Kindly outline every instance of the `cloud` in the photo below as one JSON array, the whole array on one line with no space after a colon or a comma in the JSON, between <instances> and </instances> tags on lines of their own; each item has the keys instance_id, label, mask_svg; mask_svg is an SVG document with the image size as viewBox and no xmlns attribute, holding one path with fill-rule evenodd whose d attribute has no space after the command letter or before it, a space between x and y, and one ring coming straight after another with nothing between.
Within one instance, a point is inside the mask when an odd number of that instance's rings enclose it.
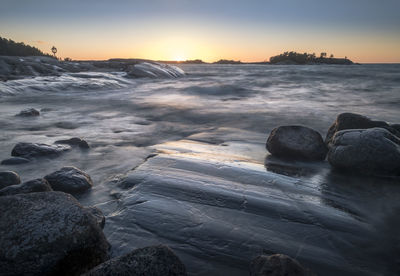
<instances>
[{"instance_id":1,"label":"cloud","mask_svg":"<svg viewBox=\"0 0 400 276\"><path fill-rule=\"evenodd\" d=\"M48 44L48 42L39 40L34 40L36 41L32 41L32 43L39 44Z\"/></svg>"}]
</instances>

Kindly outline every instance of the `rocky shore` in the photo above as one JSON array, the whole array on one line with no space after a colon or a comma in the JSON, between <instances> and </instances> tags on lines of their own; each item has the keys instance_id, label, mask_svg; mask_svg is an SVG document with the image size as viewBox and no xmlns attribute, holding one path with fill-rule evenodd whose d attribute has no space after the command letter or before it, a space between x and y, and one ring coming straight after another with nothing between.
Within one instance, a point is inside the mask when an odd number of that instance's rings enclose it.
<instances>
[{"instance_id":1,"label":"rocky shore","mask_svg":"<svg viewBox=\"0 0 400 276\"><path fill-rule=\"evenodd\" d=\"M93 206L84 207L73 196L89 192L95 184L87 173L75 167L65 166L41 178L22 182L18 174L12 171L0 171L0 261L1 275L174 275L187 275L185 265L167 245L157 245L137 249L125 255L110 259L110 245L102 231L107 222L100 209ZM289 163L298 161L314 163L323 162L327 159L333 170L360 175L370 175L387 178L400 178L400 125L373 120L358 114L344 113L339 115L328 131L325 139L316 131L304 126L281 126L272 130L267 140L266 146L273 158L277 158ZM16 165L34 161L41 158L58 158L74 147L81 151L91 150L89 143L81 138L75 137L70 139L58 140L53 144L42 144L25 142L17 143L11 152L12 157L2 161L3 165ZM287 256L278 254L264 254L255 258L249 265L249 275L313 275L311 271L299 264L299 262ZM114 186L125 189L137 187L129 192L133 198L156 184L163 182L157 180L158 174L160 178L166 177L159 169L155 169L154 165L163 164L163 158L158 157L146 167L135 170L133 174L125 176L113 182ZM190 178L181 178L187 187L179 192L188 192L199 187L190 186ZM186 168L184 159L176 159L177 167ZM247 208L257 208L250 206L250 202L242 203L231 201L231 209L237 204L247 204ZM210 174L214 174L213 169L197 164ZM172 176L179 177L179 169L175 173L169 169ZM145 187L140 183L149 176ZM223 198L224 190L219 190L219 197ZM125 207L128 212L130 207L128 203Z\"/></svg>"}]
</instances>

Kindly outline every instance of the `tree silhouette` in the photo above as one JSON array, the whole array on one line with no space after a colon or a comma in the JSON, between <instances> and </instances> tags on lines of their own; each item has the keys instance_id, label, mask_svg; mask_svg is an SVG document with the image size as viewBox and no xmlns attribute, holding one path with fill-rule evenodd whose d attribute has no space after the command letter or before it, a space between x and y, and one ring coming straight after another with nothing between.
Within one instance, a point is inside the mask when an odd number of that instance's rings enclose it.
<instances>
[{"instance_id":1,"label":"tree silhouette","mask_svg":"<svg viewBox=\"0 0 400 276\"><path fill-rule=\"evenodd\" d=\"M51 49L51 50L54 55L54 57L56 57L57 49L54 45Z\"/></svg>"},{"instance_id":2,"label":"tree silhouette","mask_svg":"<svg viewBox=\"0 0 400 276\"><path fill-rule=\"evenodd\" d=\"M326 52L321 52L320 57L321 58L326 58L327 54Z\"/></svg>"}]
</instances>

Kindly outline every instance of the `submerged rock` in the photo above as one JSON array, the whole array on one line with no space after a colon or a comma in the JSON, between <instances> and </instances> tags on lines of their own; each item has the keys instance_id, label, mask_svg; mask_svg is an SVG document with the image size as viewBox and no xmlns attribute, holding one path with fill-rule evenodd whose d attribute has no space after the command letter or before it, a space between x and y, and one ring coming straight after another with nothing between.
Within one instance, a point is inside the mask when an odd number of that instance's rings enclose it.
<instances>
[{"instance_id":1,"label":"submerged rock","mask_svg":"<svg viewBox=\"0 0 400 276\"><path fill-rule=\"evenodd\" d=\"M37 157L52 156L57 156L66 151L71 149L71 147L70 146L58 145L52 145L36 143L29 143L19 142L13 149L11 155L13 156L27 158Z\"/></svg>"},{"instance_id":2,"label":"submerged rock","mask_svg":"<svg viewBox=\"0 0 400 276\"><path fill-rule=\"evenodd\" d=\"M16 185L12 185L4 188L0 190L0 196L9 195L28 193L41 192L52 191L52 189L48 182L44 179L34 179L36 180L32 180Z\"/></svg>"},{"instance_id":3,"label":"submerged rock","mask_svg":"<svg viewBox=\"0 0 400 276\"><path fill-rule=\"evenodd\" d=\"M30 162L30 160L25 158L19 157L14 157L6 159L1 162L1 165L15 165L22 164Z\"/></svg>"},{"instance_id":4,"label":"submerged rock","mask_svg":"<svg viewBox=\"0 0 400 276\"><path fill-rule=\"evenodd\" d=\"M250 267L250 276L297 276L310 275L297 261L293 259L288 256L281 254L268 255L270 256L263 255L259 256L252 261Z\"/></svg>"},{"instance_id":5,"label":"submerged rock","mask_svg":"<svg viewBox=\"0 0 400 276\"><path fill-rule=\"evenodd\" d=\"M366 174L384 176L400 176L400 139L389 132L388 130L380 128L373 128L362 130L345 130L337 132L334 136L331 143L331 147L328 154L328 160L331 165L336 168L341 169L361 172Z\"/></svg>"},{"instance_id":6,"label":"submerged rock","mask_svg":"<svg viewBox=\"0 0 400 276\"><path fill-rule=\"evenodd\" d=\"M77 200L67 194L59 192L43 192L0 197L0 249L0 260L1 274L6 275L78 275L106 260L109 245L101 229L92 215L84 210Z\"/></svg>"},{"instance_id":7,"label":"submerged rock","mask_svg":"<svg viewBox=\"0 0 400 276\"><path fill-rule=\"evenodd\" d=\"M94 206L91 206L83 208L95 217L97 222L99 226L103 229L105 225L105 217L100 209Z\"/></svg>"},{"instance_id":8,"label":"submerged rock","mask_svg":"<svg viewBox=\"0 0 400 276\"><path fill-rule=\"evenodd\" d=\"M83 192L92 187L93 183L90 176L86 173L79 169L71 166L67 166L44 177L55 191L61 191L73 194Z\"/></svg>"},{"instance_id":9,"label":"submerged rock","mask_svg":"<svg viewBox=\"0 0 400 276\"><path fill-rule=\"evenodd\" d=\"M284 158L315 161L320 160L325 160L327 149L320 134L316 131L307 127L301 126L281 126L272 130L267 141L266 147L273 156Z\"/></svg>"},{"instance_id":10,"label":"submerged rock","mask_svg":"<svg viewBox=\"0 0 400 276\"><path fill-rule=\"evenodd\" d=\"M151 246L135 250L123 256L114 258L94 268L84 275L87 276L102 276L106 275L135 276L143 275L150 276L182 276L186 275L186 268L175 254L167 246L161 245L156 246Z\"/></svg>"},{"instance_id":11,"label":"submerged rock","mask_svg":"<svg viewBox=\"0 0 400 276\"><path fill-rule=\"evenodd\" d=\"M378 121L372 120L365 116L359 114L351 113L343 113L338 115L335 121L331 126L328 131L324 142L328 145L332 142L333 137L335 133L342 130L351 129L366 129L378 127L387 129L394 134L400 137L400 131L396 129L395 125L390 125L383 121Z\"/></svg>"},{"instance_id":12,"label":"submerged rock","mask_svg":"<svg viewBox=\"0 0 400 276\"><path fill-rule=\"evenodd\" d=\"M11 185L15 185L21 183L21 182L20 178L18 174L12 171L2 171L4 172L0 172L0 189Z\"/></svg>"},{"instance_id":13,"label":"submerged rock","mask_svg":"<svg viewBox=\"0 0 400 276\"><path fill-rule=\"evenodd\" d=\"M80 146L78 147L86 149L90 148L87 142L81 138L75 137L73 138L72 138L64 140L59 140L54 143L61 144L65 144L73 146Z\"/></svg>"},{"instance_id":14,"label":"submerged rock","mask_svg":"<svg viewBox=\"0 0 400 276\"><path fill-rule=\"evenodd\" d=\"M33 117L41 115L39 114L41 113L37 110L33 108L28 108L23 110L18 114L17 115L17 116L26 117Z\"/></svg>"}]
</instances>

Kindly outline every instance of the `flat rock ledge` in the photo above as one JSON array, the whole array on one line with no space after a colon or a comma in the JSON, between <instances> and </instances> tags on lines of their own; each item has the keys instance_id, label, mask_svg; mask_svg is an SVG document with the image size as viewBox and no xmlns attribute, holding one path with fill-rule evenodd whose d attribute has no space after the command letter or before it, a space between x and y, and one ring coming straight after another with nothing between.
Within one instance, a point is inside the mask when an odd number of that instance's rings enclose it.
<instances>
[{"instance_id":1,"label":"flat rock ledge","mask_svg":"<svg viewBox=\"0 0 400 276\"><path fill-rule=\"evenodd\" d=\"M109 245L95 218L83 208L73 196L60 192L41 192L0 197L0 246L0 266L2 275L79 275L107 260Z\"/></svg>"},{"instance_id":2,"label":"flat rock ledge","mask_svg":"<svg viewBox=\"0 0 400 276\"><path fill-rule=\"evenodd\" d=\"M118 276L140 276L144 275L149 276L183 276L187 275L185 266L183 264L179 259L172 251L169 247L162 245L157 245L138 249L120 257L114 258L94 268L84 275L89 276L120 275Z\"/></svg>"},{"instance_id":3,"label":"flat rock ledge","mask_svg":"<svg viewBox=\"0 0 400 276\"><path fill-rule=\"evenodd\" d=\"M48 181L54 191L61 191L72 194L81 193L93 187L93 183L91 178L88 174L81 170L75 167L71 166L66 166L57 171L43 177Z\"/></svg>"},{"instance_id":4,"label":"flat rock ledge","mask_svg":"<svg viewBox=\"0 0 400 276\"><path fill-rule=\"evenodd\" d=\"M308 161L320 161L325 159L327 152L327 148L320 134L316 131L310 128L302 126L281 126L272 130L268 138L266 145L267 150L274 156L281 158Z\"/></svg>"}]
</instances>

